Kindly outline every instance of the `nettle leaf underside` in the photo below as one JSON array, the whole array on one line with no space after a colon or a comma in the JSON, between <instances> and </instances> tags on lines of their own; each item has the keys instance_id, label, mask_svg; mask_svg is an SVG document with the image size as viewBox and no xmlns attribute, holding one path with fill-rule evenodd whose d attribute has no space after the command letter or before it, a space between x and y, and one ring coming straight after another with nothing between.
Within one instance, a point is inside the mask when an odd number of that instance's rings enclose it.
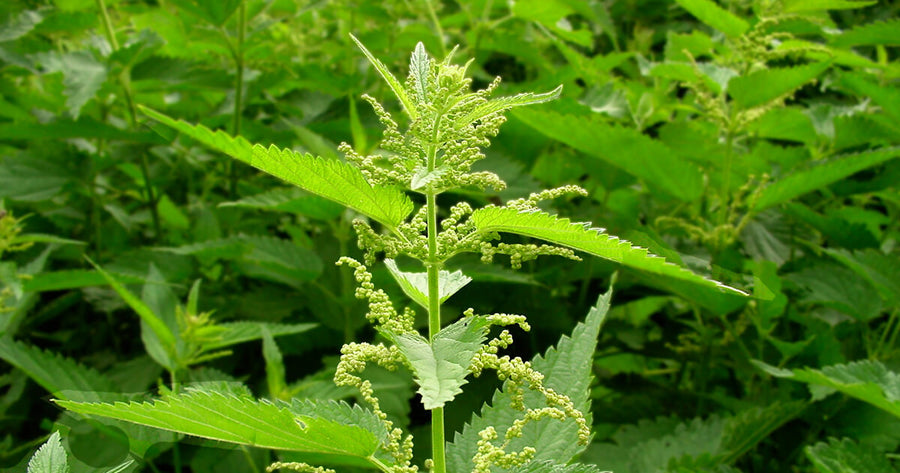
<instances>
[{"instance_id":1,"label":"nettle leaf underside","mask_svg":"<svg viewBox=\"0 0 900 473\"><path fill-rule=\"evenodd\" d=\"M291 406L215 392L192 391L149 402L113 403L84 403L56 400L61 407L83 414L103 416L204 438L263 448L302 452L323 456L332 462L346 465L369 466L381 443L380 436L363 426L378 425L377 419L365 419L374 416L371 412L330 401L324 402L335 406L322 408L313 403L296 403ZM323 413L341 413L336 419L326 418Z\"/></svg>"},{"instance_id":2,"label":"nettle leaf underside","mask_svg":"<svg viewBox=\"0 0 900 473\"><path fill-rule=\"evenodd\" d=\"M563 336L555 347L551 347L544 355L535 357L532 361L533 368L545 375L544 381L545 385L569 396L576 408L586 414L588 422L591 423L589 395L588 389L591 381L591 363L599 334L609 308L613 290L609 290L598 298L597 302L583 321L578 323L570 336ZM471 460L477 451L478 433L488 426L494 426L501 434L523 414L510 406L510 396L507 392L497 390L491 402L472 418L447 446L447 456L449 471L471 471ZM528 465L543 465L544 461L566 464L585 448L573 441L577 433L577 426L570 421L543 420L526 426L521 437L511 442L508 451L519 450L526 445L537 448L535 459L522 469L515 469L510 471L557 471L556 467L546 470L534 469ZM525 400L527 407L541 407L545 401L541 395L531 391L526 391ZM578 469L570 470L564 469L560 471L594 471Z\"/></svg>"},{"instance_id":3,"label":"nettle leaf underside","mask_svg":"<svg viewBox=\"0 0 900 473\"><path fill-rule=\"evenodd\" d=\"M371 185L358 168L337 160L330 160L274 146L267 147L252 144L242 137L233 137L222 131L213 131L201 125L193 125L181 120L176 120L145 107L140 108L146 115L212 148L305 190L346 206L392 229L404 221L412 211L414 205L403 192L393 187Z\"/></svg>"},{"instance_id":4,"label":"nettle leaf underside","mask_svg":"<svg viewBox=\"0 0 900 473\"><path fill-rule=\"evenodd\" d=\"M717 288L736 293L746 295L743 291L703 277L652 254L648 250L634 246L629 242L607 234L597 229L540 211L524 212L511 208L488 207L474 211L471 219L480 233L505 232L536 238L578 250L640 270L698 284L703 286Z\"/></svg>"},{"instance_id":5,"label":"nettle leaf underside","mask_svg":"<svg viewBox=\"0 0 900 473\"><path fill-rule=\"evenodd\" d=\"M469 373L469 366L475 353L479 350L487 335L487 328L489 324L483 317L461 319L438 332L430 342L416 332L399 335L386 334L394 342L410 363L418 385L424 407L429 410L443 406L462 391L461 386L466 383L466 377Z\"/></svg>"}]
</instances>

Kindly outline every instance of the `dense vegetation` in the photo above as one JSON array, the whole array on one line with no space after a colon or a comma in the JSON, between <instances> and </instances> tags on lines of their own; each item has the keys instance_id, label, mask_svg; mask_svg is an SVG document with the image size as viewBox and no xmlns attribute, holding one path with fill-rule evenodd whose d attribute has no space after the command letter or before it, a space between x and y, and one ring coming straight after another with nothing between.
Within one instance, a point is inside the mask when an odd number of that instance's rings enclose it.
<instances>
[{"instance_id":1,"label":"dense vegetation","mask_svg":"<svg viewBox=\"0 0 900 473\"><path fill-rule=\"evenodd\" d=\"M527 209L542 225L515 219L473 226L512 244L486 264L477 253L448 260L441 285L456 278L456 292L436 314L448 326L465 311L527 315L530 333L512 327L512 352L549 371L546 383L560 382L554 365L590 368L590 392L570 394L593 426L590 446L551 445L533 430L525 438L558 457L492 471L632 472L895 472L900 444L900 159L900 7L888 1L814 0L519 0L512 2L217 0L8 0L0 4L0 385L0 467L26 472L29 457L46 442L30 471L65 451L71 471L262 471L274 461L302 461L354 472L368 467L345 453L319 456L242 446L205 439L59 409L115 400L167 399L173 407L204 395L223 410L269 413L268 407L290 405L307 421L344 416L361 431L330 431L358 439L380 429L366 411L329 401L371 402L357 387L333 384L343 344L390 340L402 349L420 342L367 323L367 304L356 297L361 275L344 256L366 261L374 284L398 306L433 305L407 261L381 263L386 249L356 236L387 234L416 207L435 208L450 229L462 218L450 209L459 200L476 209ZM517 97L527 108L506 101L479 120L504 111L509 119L471 170L496 172L506 188L477 177L443 193L426 191L458 171L408 168L415 192L393 194L391 185L370 187L375 208L346 197L352 190L274 179L224 155L259 164L249 142L359 164L370 154L391 162L389 120L360 95L374 96L405 129L412 109L384 71L415 78L405 85L416 90L431 73L410 71L411 65L439 64L456 45L450 64L465 64L476 91L503 77L493 96ZM497 417L500 383L490 377L431 376L440 394L428 393L428 374L414 370L365 369L389 424L415 436L411 466L432 458L430 412L439 404L444 414L449 465L470 465L473 435ZM553 214L595 224L692 272L752 294L745 298L644 256L563 238L572 228ZM586 189L537 204L517 201L545 188L574 185ZM585 252L581 262L539 254L569 255L558 248L529 249L540 239ZM614 278L614 295L603 323L604 294ZM412 323L424 333L432 320L422 312ZM487 335L459 329L477 347ZM588 334L604 323L595 352Z\"/></svg>"}]
</instances>

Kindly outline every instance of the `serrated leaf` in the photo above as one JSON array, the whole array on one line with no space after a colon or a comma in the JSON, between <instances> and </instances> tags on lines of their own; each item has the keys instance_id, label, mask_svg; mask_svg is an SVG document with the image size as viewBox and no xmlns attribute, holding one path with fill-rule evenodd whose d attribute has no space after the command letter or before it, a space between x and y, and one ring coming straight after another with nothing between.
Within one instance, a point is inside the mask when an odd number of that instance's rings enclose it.
<instances>
[{"instance_id":1,"label":"serrated leaf","mask_svg":"<svg viewBox=\"0 0 900 473\"><path fill-rule=\"evenodd\" d=\"M111 380L95 370L84 366L73 360L39 348L14 341L9 337L1 337L0 342L0 358L24 372L39 385L55 396L60 398L78 401L99 401L103 399L103 393L108 393L116 391Z\"/></svg>"},{"instance_id":2,"label":"serrated leaf","mask_svg":"<svg viewBox=\"0 0 900 473\"><path fill-rule=\"evenodd\" d=\"M716 462L720 463L731 464L748 452L759 443L768 438L770 434L799 415L806 406L805 402L798 402L782 403L777 401L767 406L746 409L726 421L718 449L715 453Z\"/></svg>"},{"instance_id":3,"label":"serrated leaf","mask_svg":"<svg viewBox=\"0 0 900 473\"><path fill-rule=\"evenodd\" d=\"M870 249L852 252L845 249L828 248L822 250L852 270L860 277L869 282L878 292L887 305L892 305L900 301L900 259L894 254L886 254L878 250Z\"/></svg>"},{"instance_id":4,"label":"serrated leaf","mask_svg":"<svg viewBox=\"0 0 900 473\"><path fill-rule=\"evenodd\" d=\"M254 340L262 339L264 330L274 337L303 333L314 328L318 325L313 323L291 324L284 324L261 322L255 322L241 321L239 322L230 322L215 324L224 330L217 340L209 343L205 345L209 350L223 348L229 346Z\"/></svg>"},{"instance_id":5,"label":"serrated leaf","mask_svg":"<svg viewBox=\"0 0 900 473\"><path fill-rule=\"evenodd\" d=\"M782 13L802 13L831 10L839 10L863 8L876 4L878 0L787 0L783 0Z\"/></svg>"},{"instance_id":6,"label":"serrated leaf","mask_svg":"<svg viewBox=\"0 0 900 473\"><path fill-rule=\"evenodd\" d=\"M482 317L475 318L463 318L439 331L430 342L419 334L415 332L400 334L385 332L386 336L396 345L410 363L425 409L429 410L442 407L462 391L461 386L465 384L472 359L486 338L489 322Z\"/></svg>"},{"instance_id":7,"label":"serrated leaf","mask_svg":"<svg viewBox=\"0 0 900 473\"><path fill-rule=\"evenodd\" d=\"M410 74L414 79L415 91L417 95L417 99L421 103L427 102L427 92L429 88L430 59L422 42L418 42L415 47L414 51L411 56L410 63Z\"/></svg>"},{"instance_id":8,"label":"serrated leaf","mask_svg":"<svg viewBox=\"0 0 900 473\"><path fill-rule=\"evenodd\" d=\"M66 104L72 117L77 119L83 106L94 97L97 92L107 79L107 67L101 63L88 51L76 51L65 53L51 51L33 55L35 59L43 67L46 72L52 73L61 72L63 76L64 92L67 97Z\"/></svg>"},{"instance_id":9,"label":"serrated leaf","mask_svg":"<svg viewBox=\"0 0 900 473\"><path fill-rule=\"evenodd\" d=\"M837 47L845 47L866 45L869 46L879 45L896 46L900 45L900 19L895 18L887 21L877 21L863 25L858 25L837 35L832 37L830 41L831 45Z\"/></svg>"},{"instance_id":10,"label":"serrated leaf","mask_svg":"<svg viewBox=\"0 0 900 473\"><path fill-rule=\"evenodd\" d=\"M487 100L474 108L469 112L457 118L454 123L454 128L459 129L485 117L517 107L547 102L555 99L559 97L564 86L560 85L548 92L535 94L530 92L522 93L516 95Z\"/></svg>"},{"instance_id":11,"label":"serrated leaf","mask_svg":"<svg viewBox=\"0 0 900 473\"><path fill-rule=\"evenodd\" d=\"M867 445L860 445L850 439L832 439L827 442L820 442L814 445L805 447L804 451L809 459L820 473L867 473L871 472L888 473L895 473L899 471L891 464L886 455Z\"/></svg>"},{"instance_id":12,"label":"serrated leaf","mask_svg":"<svg viewBox=\"0 0 900 473\"><path fill-rule=\"evenodd\" d=\"M604 472L597 466L577 463L573 464L561 464L550 461L531 461L524 465L510 469L508 473L611 473L609 472Z\"/></svg>"},{"instance_id":13,"label":"serrated leaf","mask_svg":"<svg viewBox=\"0 0 900 473\"><path fill-rule=\"evenodd\" d=\"M259 268L246 272L265 277L267 276L278 281L293 285L297 281L306 281L314 279L320 275L323 269L323 263L316 253L309 249L301 247L288 240L268 236L256 235L240 236L240 240L248 244L250 248L249 252L243 255L242 260Z\"/></svg>"},{"instance_id":14,"label":"serrated leaf","mask_svg":"<svg viewBox=\"0 0 900 473\"><path fill-rule=\"evenodd\" d=\"M707 25L725 34L730 37L736 37L741 35L749 29L749 23L739 17L724 9L711 0L676 0L678 4L687 10L694 16Z\"/></svg>"},{"instance_id":15,"label":"serrated leaf","mask_svg":"<svg viewBox=\"0 0 900 473\"><path fill-rule=\"evenodd\" d=\"M852 154L841 155L822 163L816 163L813 167L793 173L769 185L760 192L752 207L755 212L789 201L806 193L822 188L856 173L862 170L890 160L900 156L900 147L887 147L875 150Z\"/></svg>"},{"instance_id":16,"label":"serrated leaf","mask_svg":"<svg viewBox=\"0 0 900 473\"><path fill-rule=\"evenodd\" d=\"M302 452L315 455L333 463L365 467L375 467L371 460L381 444L383 436L381 431L372 431L373 426L381 425L379 419L372 412L333 402L295 402L289 405L227 394L199 390L170 396L152 402L108 403L85 403L65 401L55 401L62 407L79 413L102 416L199 437L257 447Z\"/></svg>"},{"instance_id":17,"label":"serrated leaf","mask_svg":"<svg viewBox=\"0 0 900 473\"><path fill-rule=\"evenodd\" d=\"M201 125L192 125L180 120L176 120L141 106L142 111L152 118L193 138L210 147L303 189L341 204L373 219L392 229L404 221L412 210L413 204L403 192L392 187L372 186L358 168L340 161L324 159L273 146L252 145L242 137L232 137L221 130L215 132Z\"/></svg>"},{"instance_id":18,"label":"serrated leaf","mask_svg":"<svg viewBox=\"0 0 900 473\"><path fill-rule=\"evenodd\" d=\"M376 70L382 77L394 93L399 100L404 110L409 116L412 121L418 119L418 113L415 104L408 95L404 87L381 61L376 58L368 50L352 33L350 37L362 51Z\"/></svg>"},{"instance_id":19,"label":"serrated leaf","mask_svg":"<svg viewBox=\"0 0 900 473\"><path fill-rule=\"evenodd\" d=\"M300 189L291 187L292 188L276 188L235 201L221 203L218 207L234 207L253 208L273 211L298 213L313 218L323 220L332 220L338 218L343 211L343 206L319 196L308 193Z\"/></svg>"},{"instance_id":20,"label":"serrated leaf","mask_svg":"<svg viewBox=\"0 0 900 473\"><path fill-rule=\"evenodd\" d=\"M519 109L513 115L544 135L568 145L593 157L598 158L628 173L644 180L651 190L658 190L684 201L695 201L702 192L703 175L693 163L683 159L673 150L634 129L610 125L597 116L574 116L548 111L529 109Z\"/></svg>"},{"instance_id":21,"label":"serrated leaf","mask_svg":"<svg viewBox=\"0 0 900 473\"><path fill-rule=\"evenodd\" d=\"M861 400L886 411L900 418L900 374L889 370L885 365L878 361L867 360L829 366L818 370L810 368L805 368L790 370L777 368L757 360L751 360L757 367L773 376L790 379L817 386L825 386Z\"/></svg>"},{"instance_id":22,"label":"serrated leaf","mask_svg":"<svg viewBox=\"0 0 900 473\"><path fill-rule=\"evenodd\" d=\"M803 85L817 77L831 66L831 62L827 61L789 68L768 68L756 71L744 76L733 77L728 83L728 93L739 107L746 109L763 105L769 102L788 95Z\"/></svg>"},{"instance_id":23,"label":"serrated leaf","mask_svg":"<svg viewBox=\"0 0 900 473\"><path fill-rule=\"evenodd\" d=\"M712 280L704 278L686 269L666 261L664 258L651 254L645 249L633 246L628 242L594 228L540 211L524 212L511 208L488 207L476 210L470 218L479 233L507 232L536 238L564 246L619 263L631 268L677 279L712 288L722 289L744 295L742 291Z\"/></svg>"},{"instance_id":24,"label":"serrated leaf","mask_svg":"<svg viewBox=\"0 0 900 473\"><path fill-rule=\"evenodd\" d=\"M0 25L0 43L15 40L25 35L34 29L34 27L42 22L44 18L42 14L36 11L30 10L25 10L14 16L12 16L2 25Z\"/></svg>"},{"instance_id":25,"label":"serrated leaf","mask_svg":"<svg viewBox=\"0 0 900 473\"><path fill-rule=\"evenodd\" d=\"M68 473L69 469L66 452L62 445L59 432L55 431L41 447L37 450L28 463L27 469L27 473Z\"/></svg>"},{"instance_id":26,"label":"serrated leaf","mask_svg":"<svg viewBox=\"0 0 900 473\"><path fill-rule=\"evenodd\" d=\"M433 181L444 175L450 169L445 166L439 166L432 171L429 172L426 167L418 166L415 171L410 181L410 190L416 190L426 186Z\"/></svg>"},{"instance_id":27,"label":"serrated leaf","mask_svg":"<svg viewBox=\"0 0 900 473\"><path fill-rule=\"evenodd\" d=\"M556 347L550 349L542 356L537 356L532 362L533 368L545 375L544 385L569 396L576 408L586 415L590 425L591 420L588 388L590 384L593 355L601 327L608 311L612 293L612 288L600 297L583 322L578 323L570 336L563 336ZM510 395L505 391L496 391L490 404L483 407L480 413L472 418L447 446L448 471L470 471L472 458L477 451L478 433L488 426L494 426L501 435L522 413L510 407ZM545 420L531 423L523 430L523 437L511 440L508 451L519 451L525 446L534 446L537 450L533 462L549 461L567 463L584 449L573 440L577 438L577 426L571 421ZM525 402L528 407L541 407L545 405L543 397L532 391L525 391Z\"/></svg>"},{"instance_id":28,"label":"serrated leaf","mask_svg":"<svg viewBox=\"0 0 900 473\"><path fill-rule=\"evenodd\" d=\"M866 97L870 99L882 108L883 112L891 117L895 122L900 120L900 88L879 85L873 82L867 77L857 73L844 73L839 76L839 84L849 89L854 93L861 97Z\"/></svg>"},{"instance_id":29,"label":"serrated leaf","mask_svg":"<svg viewBox=\"0 0 900 473\"><path fill-rule=\"evenodd\" d=\"M404 293L414 301L424 308L428 308L428 301L427 294L428 290L427 277L427 273L421 272L417 273L409 272L404 272L399 269L393 259L385 259L385 264L391 274L400 286ZM472 279L459 270L452 272L441 270L439 273L439 296L442 303L469 283Z\"/></svg>"}]
</instances>

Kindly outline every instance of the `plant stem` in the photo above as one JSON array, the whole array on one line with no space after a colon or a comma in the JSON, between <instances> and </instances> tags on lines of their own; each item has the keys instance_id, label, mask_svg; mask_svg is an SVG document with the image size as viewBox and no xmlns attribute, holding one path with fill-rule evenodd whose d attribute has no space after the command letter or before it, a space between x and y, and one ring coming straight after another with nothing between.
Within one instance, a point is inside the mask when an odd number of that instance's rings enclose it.
<instances>
[{"instance_id":1,"label":"plant stem","mask_svg":"<svg viewBox=\"0 0 900 473\"><path fill-rule=\"evenodd\" d=\"M246 24L246 9L245 2L241 2L238 11L238 31L237 44L234 50L234 59L236 68L235 91L232 129L232 133L235 137L239 136L241 129L241 121L243 108L244 66L244 48ZM236 195L237 181L238 182L236 168L233 160L228 160L226 166L228 181L229 194L233 199Z\"/></svg>"},{"instance_id":2,"label":"plant stem","mask_svg":"<svg viewBox=\"0 0 900 473\"><path fill-rule=\"evenodd\" d=\"M155 232L157 238L161 237L161 227L157 207L157 201L150 178L149 169L145 152L143 150L139 153L140 157L140 167L142 174ZM130 84L130 68L126 67L118 77L126 101L129 114L131 129L137 128L137 115L136 108ZM112 25L105 2L105 0L97 0L97 5L100 11L104 30L113 52L119 49L119 47Z\"/></svg>"},{"instance_id":3,"label":"plant stem","mask_svg":"<svg viewBox=\"0 0 900 473\"><path fill-rule=\"evenodd\" d=\"M426 213L428 248L428 258L426 263L428 290L428 312L429 340L432 340L441 329L439 274L441 263L438 259L437 227L437 215L436 192L429 188L426 192ZM446 473L444 420L444 412L442 406L431 410L431 429L433 473ZM436 148L432 146L428 148L427 159L427 171L432 173L436 166Z\"/></svg>"}]
</instances>

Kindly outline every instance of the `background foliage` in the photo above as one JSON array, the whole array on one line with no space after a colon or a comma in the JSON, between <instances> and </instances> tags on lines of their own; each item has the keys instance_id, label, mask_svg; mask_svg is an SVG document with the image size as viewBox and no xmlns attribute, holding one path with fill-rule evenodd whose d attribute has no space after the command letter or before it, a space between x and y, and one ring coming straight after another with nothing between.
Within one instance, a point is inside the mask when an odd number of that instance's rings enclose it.
<instances>
[{"instance_id":1,"label":"background foliage","mask_svg":"<svg viewBox=\"0 0 900 473\"><path fill-rule=\"evenodd\" d=\"M225 447L114 421L99 424L62 412L46 400L96 401L157 391L170 369L188 369L190 383L244 381L261 397L346 399L353 393L330 383L341 343L371 337L353 293L352 274L332 262L356 251L349 212L222 157L143 118L138 104L255 141L335 159L340 141L363 153L377 149L379 123L359 94L388 97L389 91L349 39L352 32L392 70L402 70L418 40L439 58L457 44L481 88L500 74L504 94L564 86L562 100L514 111L484 163L511 184L501 193L465 192L476 203L512 199L545 187L578 183L591 195L556 204L561 214L592 221L677 263L754 293L751 300L623 270L593 364L594 442L581 459L615 472L895 471L900 436L900 228L900 124L900 8L891 2L786 0L627 0L409 1L169 0L165 1L9 0L0 4L0 315L0 465L19 472L53 429L62 428L73 471L105 471L131 454L147 461L131 466L152 471L258 471L272 458L269 451ZM527 315L533 326L527 356L543 352L582 318L616 267L603 262L542 259L517 272L472 261L462 263L474 281L449 303ZM385 410L414 432L427 431L426 418L415 402L411 374L371 373ZM447 408L448 427L458 431L496 386L479 378ZM179 339L162 340L154 324L166 324Z\"/></svg>"}]
</instances>

